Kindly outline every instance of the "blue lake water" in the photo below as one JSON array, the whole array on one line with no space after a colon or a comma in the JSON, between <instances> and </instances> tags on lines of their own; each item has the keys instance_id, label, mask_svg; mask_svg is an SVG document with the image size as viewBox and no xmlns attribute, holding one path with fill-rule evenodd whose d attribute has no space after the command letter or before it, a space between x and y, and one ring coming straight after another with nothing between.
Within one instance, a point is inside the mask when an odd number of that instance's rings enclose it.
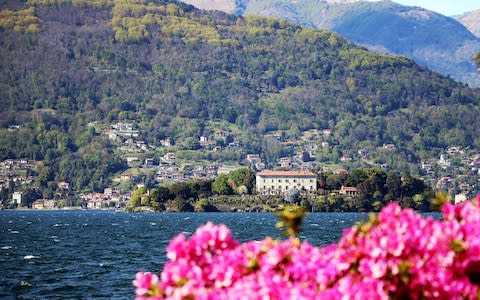
<instances>
[{"instance_id":1,"label":"blue lake water","mask_svg":"<svg viewBox=\"0 0 480 300\"><path fill-rule=\"evenodd\" d=\"M130 213L107 211L0 211L0 299L133 299L134 291L131 283L137 271L143 270L160 273L165 260L165 248L171 238L181 232L191 234L200 225L210 221L227 225L239 241L259 240L267 236L282 238L281 234L275 229L276 217L269 213ZM337 241L345 228L367 218L367 213L311 213L305 220L300 238L318 246L326 245Z\"/></svg>"}]
</instances>

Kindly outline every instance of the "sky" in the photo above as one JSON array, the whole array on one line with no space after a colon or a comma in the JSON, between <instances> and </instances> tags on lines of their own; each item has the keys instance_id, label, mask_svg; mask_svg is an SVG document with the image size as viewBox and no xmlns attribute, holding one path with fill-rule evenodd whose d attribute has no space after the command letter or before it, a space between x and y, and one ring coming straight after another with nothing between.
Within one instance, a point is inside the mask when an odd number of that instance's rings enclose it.
<instances>
[{"instance_id":1,"label":"sky","mask_svg":"<svg viewBox=\"0 0 480 300\"><path fill-rule=\"evenodd\" d=\"M447 16L460 15L466 12L478 9L480 9L480 0L393 0L393 1L403 5L413 6L417 6L425 8L442 14Z\"/></svg>"}]
</instances>

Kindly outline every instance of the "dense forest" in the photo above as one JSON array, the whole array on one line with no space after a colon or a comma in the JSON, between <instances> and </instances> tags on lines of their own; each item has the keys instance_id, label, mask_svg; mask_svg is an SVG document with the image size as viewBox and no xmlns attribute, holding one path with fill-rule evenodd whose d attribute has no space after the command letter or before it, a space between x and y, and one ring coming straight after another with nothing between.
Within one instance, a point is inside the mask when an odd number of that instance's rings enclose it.
<instances>
[{"instance_id":1,"label":"dense forest","mask_svg":"<svg viewBox=\"0 0 480 300\"><path fill-rule=\"evenodd\" d=\"M294 23L312 28L327 29L338 33L350 41L365 46L370 49L408 57L416 62L440 73L451 76L460 82L465 82L474 87L480 87L480 79L472 62L472 56L480 47L480 39L461 24L452 18L415 6L405 6L392 1L329 1L307 0L294 2L287 0L246 0L241 4L236 5L245 7L243 14L255 14L286 19ZM186 2L200 5L212 2L208 0L186 0Z\"/></svg>"},{"instance_id":2,"label":"dense forest","mask_svg":"<svg viewBox=\"0 0 480 300\"><path fill-rule=\"evenodd\" d=\"M405 58L373 53L349 43L337 34L328 31L307 29L284 21L253 16L238 17L218 12L205 12L184 4L168 1L142 1L30 0L26 2L13 0L2 3L0 17L0 159L23 158L42 162L36 169L38 185L47 190L54 181L68 180L75 190L100 190L108 185L111 176L127 168L125 159L119 156L108 138L89 126L93 122L112 124L121 120L135 123L140 130L140 137L152 145L158 145L163 138L170 137L176 144L201 135L208 129L208 121L217 120L236 126L244 133L243 143L249 152L265 155L272 147L262 139L265 134L281 130L289 139L294 139L307 129L331 129L332 145L336 155L324 158L337 160L341 154L351 154L362 148L376 149L386 143L395 143L397 150L383 158L396 171L412 171L423 158L436 156L450 145L476 148L480 147L478 121L480 92L420 66ZM17 130L8 130L9 126L19 126Z\"/></svg>"}]
</instances>

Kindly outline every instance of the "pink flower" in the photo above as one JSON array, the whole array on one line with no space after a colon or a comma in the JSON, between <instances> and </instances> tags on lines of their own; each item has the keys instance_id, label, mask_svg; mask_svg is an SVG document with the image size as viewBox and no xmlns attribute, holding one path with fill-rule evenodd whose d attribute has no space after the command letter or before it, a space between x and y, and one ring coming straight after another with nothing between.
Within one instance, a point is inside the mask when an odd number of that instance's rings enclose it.
<instances>
[{"instance_id":1,"label":"pink flower","mask_svg":"<svg viewBox=\"0 0 480 300\"><path fill-rule=\"evenodd\" d=\"M261 241L252 241L242 244L232 238L231 232L226 226L209 223L201 227L188 239L182 233L173 239L167 248L167 260L160 280L155 274L138 272L133 283L136 288L137 299L197 299L201 300L226 299L393 299L399 298L424 299L476 299L480 291L480 203L467 202L459 205L445 204L442 210L443 220L425 218L409 209L402 210L398 204L391 203L381 211L378 217L363 225L358 225L346 230L338 243L322 248L315 247L306 242L301 243L295 239L277 241L267 237Z\"/></svg>"},{"instance_id":2,"label":"pink flower","mask_svg":"<svg viewBox=\"0 0 480 300\"><path fill-rule=\"evenodd\" d=\"M133 279L133 284L136 288L136 292L135 290L137 296L144 296L148 295L156 290L158 290L158 286L159 280L158 276L149 272L138 272L134 281ZM140 299L142 298L138 298L136 299Z\"/></svg>"}]
</instances>

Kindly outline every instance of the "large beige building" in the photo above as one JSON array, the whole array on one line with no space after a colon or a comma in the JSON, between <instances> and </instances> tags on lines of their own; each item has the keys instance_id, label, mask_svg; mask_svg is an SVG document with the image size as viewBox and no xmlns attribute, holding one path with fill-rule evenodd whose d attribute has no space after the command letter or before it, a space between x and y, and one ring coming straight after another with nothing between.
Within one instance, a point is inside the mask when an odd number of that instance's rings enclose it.
<instances>
[{"instance_id":1,"label":"large beige building","mask_svg":"<svg viewBox=\"0 0 480 300\"><path fill-rule=\"evenodd\" d=\"M311 192L315 192L317 189L317 178L316 174L310 172L290 171L279 171L265 170L256 174L256 189L259 194L282 194L290 190L294 190Z\"/></svg>"}]
</instances>

